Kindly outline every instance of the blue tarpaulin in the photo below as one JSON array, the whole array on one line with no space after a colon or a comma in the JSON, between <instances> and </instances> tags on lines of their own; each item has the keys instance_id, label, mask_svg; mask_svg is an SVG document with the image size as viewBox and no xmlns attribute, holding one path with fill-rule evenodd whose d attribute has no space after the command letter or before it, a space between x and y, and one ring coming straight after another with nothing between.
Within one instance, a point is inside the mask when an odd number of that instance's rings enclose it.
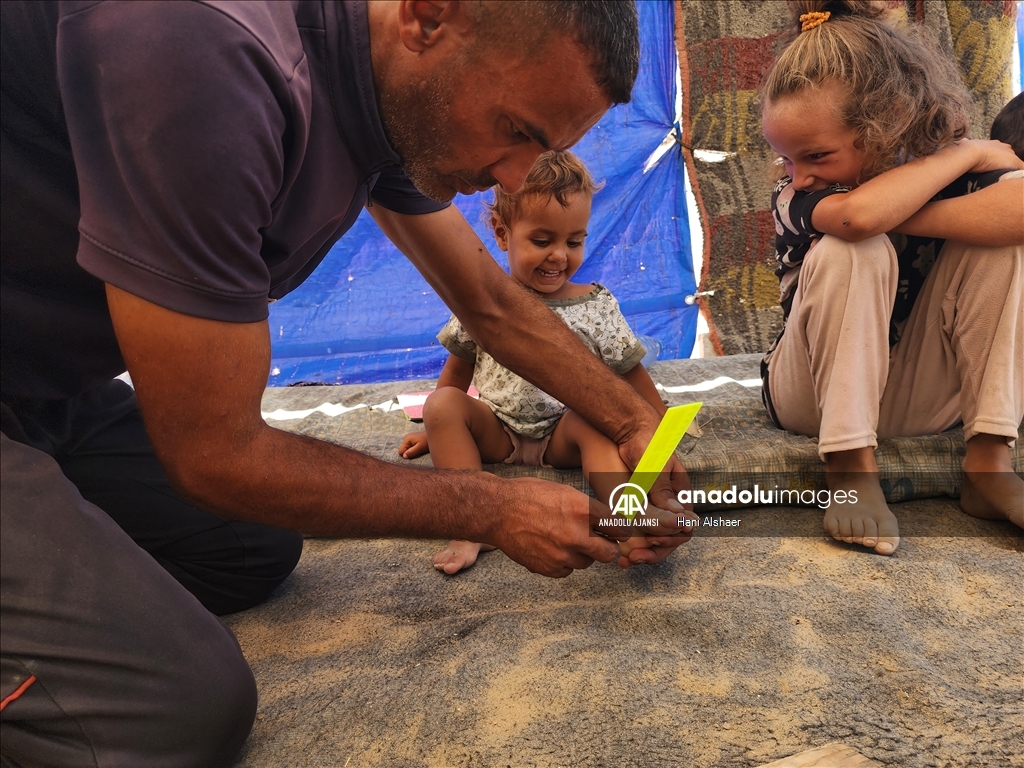
<instances>
[{"instance_id":1,"label":"blue tarpaulin","mask_svg":"<svg viewBox=\"0 0 1024 768\"><path fill-rule=\"evenodd\" d=\"M1018 54L1017 60L1018 69L1017 73L1018 80L1018 84L1024 83L1024 2L1018 2L1017 7L1017 15L1016 26Z\"/></svg>"},{"instance_id":2,"label":"blue tarpaulin","mask_svg":"<svg viewBox=\"0 0 1024 768\"><path fill-rule=\"evenodd\" d=\"M673 6L671 1L639 3L642 53L641 66L631 103L611 109L574 149L604 188L595 196L584 263L573 282L601 282L614 293L636 333L655 339L661 360L689 356L696 334L697 308L685 299L696 291L686 212L683 162L678 143L673 143L652 165L651 161L669 134L678 137L676 82L677 65L673 36ZM351 383L437 377L447 355L435 336L451 313L418 272L383 235L365 211L301 287L270 306L273 359L269 386L283 386L298 382ZM508 267L486 224L484 203L491 193L458 198L455 202L500 264Z\"/></svg>"}]
</instances>

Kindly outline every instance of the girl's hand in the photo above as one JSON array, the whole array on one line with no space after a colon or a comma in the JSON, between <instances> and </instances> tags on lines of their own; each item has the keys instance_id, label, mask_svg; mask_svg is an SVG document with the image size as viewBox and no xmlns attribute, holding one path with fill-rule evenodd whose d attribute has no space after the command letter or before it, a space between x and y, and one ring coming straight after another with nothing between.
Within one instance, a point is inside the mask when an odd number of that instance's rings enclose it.
<instances>
[{"instance_id":1,"label":"girl's hand","mask_svg":"<svg viewBox=\"0 0 1024 768\"><path fill-rule=\"evenodd\" d=\"M426 431L408 433L402 440L398 449L398 453L405 459L414 459L429 452L429 448Z\"/></svg>"},{"instance_id":2,"label":"girl's hand","mask_svg":"<svg viewBox=\"0 0 1024 768\"><path fill-rule=\"evenodd\" d=\"M976 152L977 158L975 165L969 170L976 173L1004 169L1024 169L1024 161L1017 157L1010 145L994 140L979 140L963 139L958 145L966 145Z\"/></svg>"}]
</instances>

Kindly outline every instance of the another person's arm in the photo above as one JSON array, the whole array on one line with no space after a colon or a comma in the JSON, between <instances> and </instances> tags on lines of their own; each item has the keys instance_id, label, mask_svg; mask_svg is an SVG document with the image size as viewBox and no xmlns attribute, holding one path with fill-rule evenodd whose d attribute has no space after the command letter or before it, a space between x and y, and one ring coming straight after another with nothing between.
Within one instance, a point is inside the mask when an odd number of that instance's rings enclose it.
<instances>
[{"instance_id":1,"label":"another person's arm","mask_svg":"<svg viewBox=\"0 0 1024 768\"><path fill-rule=\"evenodd\" d=\"M821 233L833 235L852 242L857 242L895 229L916 213L940 191L965 173L994 170L1024 168L1024 164L1005 143L987 140L964 140L948 146L927 157L914 160L885 172L844 194L830 196L818 203L813 212L812 221L814 228Z\"/></svg>"},{"instance_id":2,"label":"another person's arm","mask_svg":"<svg viewBox=\"0 0 1024 768\"><path fill-rule=\"evenodd\" d=\"M904 234L960 241L975 245L999 247L1024 244L1024 178L1017 177L1003 180L967 195L929 203L896 227L894 231Z\"/></svg>"}]
</instances>

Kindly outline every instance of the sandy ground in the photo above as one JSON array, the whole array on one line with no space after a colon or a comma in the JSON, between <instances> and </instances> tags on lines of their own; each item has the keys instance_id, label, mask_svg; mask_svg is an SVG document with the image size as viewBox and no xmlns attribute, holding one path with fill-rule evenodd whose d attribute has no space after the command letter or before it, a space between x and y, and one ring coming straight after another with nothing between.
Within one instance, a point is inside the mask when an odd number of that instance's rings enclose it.
<instances>
[{"instance_id":1,"label":"sandy ground","mask_svg":"<svg viewBox=\"0 0 1024 768\"><path fill-rule=\"evenodd\" d=\"M1024 540L1010 524L976 521L961 515L954 500L933 499L896 505L905 538L896 556L887 559L822 537L819 513L811 509L747 510L744 529L758 537L697 537L660 565L626 571L601 563L561 581L531 575L499 552L485 554L476 567L452 579L433 571L429 562L441 541L309 541L297 571L267 605L228 619L255 671L261 699L257 723L237 766L693 766L754 766L837 740L887 766L1024 766ZM802 535L772 537L779 515L786 515Z\"/></svg>"},{"instance_id":2,"label":"sandy ground","mask_svg":"<svg viewBox=\"0 0 1024 768\"><path fill-rule=\"evenodd\" d=\"M431 569L432 557L443 541L309 541L298 569L267 604L229 619L255 672L261 700L256 726L237 764L240 768L400 766L754 767L838 740L885 766L1024 767L1024 537L1012 525L968 519L948 495L894 504L904 541L891 559L825 538L818 509L773 507L741 511L743 537L708 536L707 528L662 564L625 571L600 563L560 581L532 575L499 552L485 553L475 567L453 579ZM671 403L702 400L702 437L684 439L679 452L693 479L744 481L751 466L798 475L812 486L824 482L814 441L773 429L759 401L757 355L657 363L650 370ZM433 388L433 381L267 390L264 412L341 404L356 410L271 421L276 425L394 461L401 436L414 427L399 413L369 408L404 392ZM896 489L956 494L963 436L956 430L939 436L884 441L877 452ZM560 482L581 483L579 474L525 469Z\"/></svg>"}]
</instances>

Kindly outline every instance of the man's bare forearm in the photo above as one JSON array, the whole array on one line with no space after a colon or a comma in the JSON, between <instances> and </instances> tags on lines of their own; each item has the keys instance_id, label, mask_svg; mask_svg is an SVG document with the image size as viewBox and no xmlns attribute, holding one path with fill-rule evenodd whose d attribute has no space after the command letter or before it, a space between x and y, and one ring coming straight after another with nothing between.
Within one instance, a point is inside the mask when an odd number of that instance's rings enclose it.
<instances>
[{"instance_id":1,"label":"man's bare forearm","mask_svg":"<svg viewBox=\"0 0 1024 768\"><path fill-rule=\"evenodd\" d=\"M580 342L576 336L546 305L510 280L505 280L497 287L502 315L494 318L488 317L485 328L470 331L489 341L481 342L493 357L566 405L616 442L620 442L639 416L646 416L656 425L658 417L651 405Z\"/></svg>"},{"instance_id":2,"label":"man's bare forearm","mask_svg":"<svg viewBox=\"0 0 1024 768\"><path fill-rule=\"evenodd\" d=\"M140 407L157 456L177 489L204 508L232 517L271 524L321 536L351 536L392 535L451 537L457 532L490 541L488 528L496 515L475 514L481 505L498 504L506 490L494 477L480 473L437 473L389 464L338 446L272 428L260 417L260 402L269 369L270 341L265 322L248 324L226 323L180 315L107 285L108 303L125 359L132 374Z\"/></svg>"},{"instance_id":3,"label":"man's bare forearm","mask_svg":"<svg viewBox=\"0 0 1024 768\"><path fill-rule=\"evenodd\" d=\"M591 511L589 498L568 487L527 478L501 480L483 472L428 471L385 463L340 447L269 427L259 413L270 361L270 342L267 323L231 323L193 317L168 310L108 284L105 288L113 322L155 452L175 488L202 507L231 518L244 519L331 537L389 536L463 538L494 544L527 568L551 576L564 576L596 559L611 560L617 550L611 542L589 535Z\"/></svg>"},{"instance_id":4,"label":"man's bare forearm","mask_svg":"<svg viewBox=\"0 0 1024 768\"><path fill-rule=\"evenodd\" d=\"M190 464L175 484L202 506L231 518L251 520L320 537L345 538L400 536L412 538L470 538L491 543L490 522L499 517L509 498L503 482L488 473L465 471L437 471L387 463L349 449L300 435L285 432L267 426L245 443L234 446L229 454Z\"/></svg>"}]
</instances>

